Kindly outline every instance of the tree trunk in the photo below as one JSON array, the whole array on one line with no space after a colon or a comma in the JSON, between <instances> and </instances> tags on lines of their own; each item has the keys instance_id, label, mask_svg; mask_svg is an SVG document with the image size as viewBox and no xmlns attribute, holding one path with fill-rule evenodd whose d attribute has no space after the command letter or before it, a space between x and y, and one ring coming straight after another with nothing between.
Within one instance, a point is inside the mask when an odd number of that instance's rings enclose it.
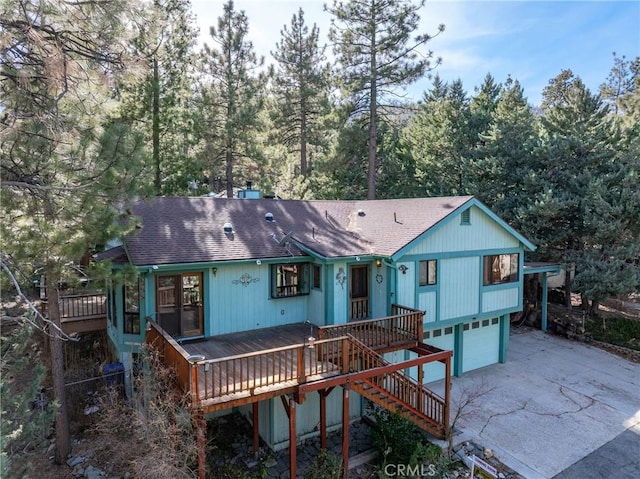
<instances>
[{"instance_id":1,"label":"tree trunk","mask_svg":"<svg viewBox=\"0 0 640 479\"><path fill-rule=\"evenodd\" d=\"M57 408L55 418L55 437L56 441L55 458L55 463L60 465L64 464L71 450L69 423L65 390L64 365L64 353L62 340L56 331L50 328L49 332L54 335L49 339L52 379L53 383L54 397L57 403ZM58 278L55 260L48 260L46 267L46 278L49 321L61 329L60 311L59 307Z\"/></svg>"},{"instance_id":2,"label":"tree trunk","mask_svg":"<svg viewBox=\"0 0 640 479\"><path fill-rule=\"evenodd\" d=\"M233 155L230 147L228 146L226 149L225 157L226 165L225 169L226 173L226 190L228 198L233 198Z\"/></svg>"},{"instance_id":3,"label":"tree trunk","mask_svg":"<svg viewBox=\"0 0 640 479\"><path fill-rule=\"evenodd\" d=\"M301 102L301 109L300 142L300 173L303 178L307 178L307 124L306 103L304 99Z\"/></svg>"},{"instance_id":4,"label":"tree trunk","mask_svg":"<svg viewBox=\"0 0 640 479\"><path fill-rule=\"evenodd\" d=\"M375 25L375 18L372 18L372 31L370 43L371 51L370 74L370 112L369 135L368 162L368 177L367 200L374 200L376 197L376 164L377 142L377 77L376 73L377 69Z\"/></svg>"},{"instance_id":5,"label":"tree trunk","mask_svg":"<svg viewBox=\"0 0 640 479\"><path fill-rule=\"evenodd\" d=\"M159 100L160 92L159 93L160 87L158 63L157 59L154 56L153 63L153 80L152 87L153 91L152 108L152 153L155 171L154 185L156 195L161 195L161 176L160 153L160 98Z\"/></svg>"},{"instance_id":6,"label":"tree trunk","mask_svg":"<svg viewBox=\"0 0 640 479\"><path fill-rule=\"evenodd\" d=\"M571 307L571 263L565 263L565 271L564 286L565 302L565 306L570 309Z\"/></svg>"}]
</instances>

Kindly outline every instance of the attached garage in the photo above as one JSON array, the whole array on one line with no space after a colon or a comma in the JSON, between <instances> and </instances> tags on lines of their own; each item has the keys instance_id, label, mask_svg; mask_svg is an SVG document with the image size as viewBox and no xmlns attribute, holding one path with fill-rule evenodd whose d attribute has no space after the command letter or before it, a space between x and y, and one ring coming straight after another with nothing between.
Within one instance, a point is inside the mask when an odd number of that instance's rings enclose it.
<instances>
[{"instance_id":1,"label":"attached garage","mask_svg":"<svg viewBox=\"0 0 640 479\"><path fill-rule=\"evenodd\" d=\"M478 320L463 324L463 336L462 373L500 362L499 361L500 343L500 327L498 318Z\"/></svg>"},{"instance_id":2,"label":"attached garage","mask_svg":"<svg viewBox=\"0 0 640 479\"><path fill-rule=\"evenodd\" d=\"M424 336L424 342L429 345L445 350L449 350L453 351L455 359L456 352L454 346L454 328L451 326L425 331ZM427 363L424 368L424 382L427 383L443 379L445 376L445 365L436 361L436 363Z\"/></svg>"}]
</instances>

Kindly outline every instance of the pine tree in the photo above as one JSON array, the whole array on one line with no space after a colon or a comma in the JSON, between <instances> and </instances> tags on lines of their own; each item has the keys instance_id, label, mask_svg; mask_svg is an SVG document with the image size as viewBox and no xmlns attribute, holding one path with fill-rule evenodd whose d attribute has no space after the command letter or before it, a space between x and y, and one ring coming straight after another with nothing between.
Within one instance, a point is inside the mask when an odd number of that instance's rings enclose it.
<instances>
[{"instance_id":1,"label":"pine tree","mask_svg":"<svg viewBox=\"0 0 640 479\"><path fill-rule=\"evenodd\" d=\"M272 93L275 97L275 104L271 111L278 134L279 141L289 149L299 153L299 174L306 179L310 169L309 150L320 149L324 140L320 121L328 109L329 68L324 53L325 48L319 45L319 28L314 24L310 31L305 23L303 11L301 7L297 14L293 15L289 29L286 24L281 32L281 39L272 55L276 61L275 70L272 75L273 81Z\"/></svg>"},{"instance_id":2,"label":"pine tree","mask_svg":"<svg viewBox=\"0 0 640 479\"><path fill-rule=\"evenodd\" d=\"M192 147L197 140L194 136L194 125L193 92L195 55L194 50L197 33L192 25L194 21L191 13L189 0L157 0L148 6L148 22L135 22L136 35L131 41L133 53L146 64L144 81L120 83L118 93L122 101L122 115L144 134L150 152L153 168L153 189L156 195L182 193L188 190L188 182L196 176Z\"/></svg>"},{"instance_id":3,"label":"pine tree","mask_svg":"<svg viewBox=\"0 0 640 479\"><path fill-rule=\"evenodd\" d=\"M529 180L530 172L539 170L535 153L538 149L538 133L537 122L518 81L514 81L509 78L506 82L491 117L489 130L480 135L481 143L477 150L476 170L478 174L477 196L501 217L518 229L521 228L518 215L518 211L521 206L528 204L529 198Z\"/></svg>"},{"instance_id":4,"label":"pine tree","mask_svg":"<svg viewBox=\"0 0 640 479\"><path fill-rule=\"evenodd\" d=\"M58 296L59 281L67 274L66 265L79 259L87 250L115 235L115 231L106 226L114 224L115 206L126 197L127 189L139 175L141 139L114 115L117 110L112 88L118 77L134 70L128 67L125 26L131 22L130 7L124 2L36 2L29 0L9 0L0 6L0 27L5 42L0 54L0 149L2 221L0 225L3 251L26 270L32 264L45 269L48 300L48 328L54 396L58 405L55 418L56 446L55 460L59 465L65 461L70 450L69 428L65 396L62 341L66 339L61 329Z\"/></svg>"},{"instance_id":5,"label":"pine tree","mask_svg":"<svg viewBox=\"0 0 640 479\"><path fill-rule=\"evenodd\" d=\"M603 298L605 288L612 294L611 278L616 277L622 282L629 283L619 272L622 263L631 260L620 247L626 239L625 233L633 234L626 216L635 211L634 201L626 199L629 192L619 189L628 184L627 172L632 164L623 164L619 151L622 144L620 130L613 121L601 99L589 92L580 79L568 69L549 82L543 93L542 138L540 156L540 168L536 173L538 189L526 214L527 227L539 240L540 253L549 260L562 262L568 271L575 265L575 285L583 295L583 300L593 299L594 310ZM570 306L571 281L568 273L565 285L566 302ZM618 238L611 234L610 227L617 223ZM635 168L631 168L630 177L636 177ZM637 196L632 187L631 198Z\"/></svg>"},{"instance_id":6,"label":"pine tree","mask_svg":"<svg viewBox=\"0 0 640 479\"><path fill-rule=\"evenodd\" d=\"M406 134L416 166L416 174L425 194L431 196L444 196L470 193L469 188L472 183L470 177L472 173L469 168L473 141L469 127L470 115L469 100L460 80L456 80L450 85L442 82L438 76L434 81L434 88L425 94L423 103L411 121Z\"/></svg>"},{"instance_id":7,"label":"pine tree","mask_svg":"<svg viewBox=\"0 0 640 479\"><path fill-rule=\"evenodd\" d=\"M253 131L258 127L259 113L262 107L264 80L259 70L264 63L264 58L257 59L251 42L247 40L248 20L244 11L235 12L233 1L229 0L223 7L223 15L218 18L217 27L211 27L209 32L216 47L212 48L205 44L204 59L205 76L211 79L210 92L205 93L207 104L211 114L210 123L211 129L205 139L205 154L209 163L209 181L210 187L216 184L221 162L225 165L223 176L227 197L233 197L234 169L242 166L239 161L246 160L245 173L250 179L251 161L259 161L261 156L256 144Z\"/></svg>"},{"instance_id":8,"label":"pine tree","mask_svg":"<svg viewBox=\"0 0 640 479\"><path fill-rule=\"evenodd\" d=\"M433 52L428 51L421 54L420 50L432 37L426 34L410 37L417 28L420 18L418 12L424 5L424 0L415 4L408 0L350 0L345 2L334 0L333 5L325 9L333 15L329 36L341 69L338 73L342 84L343 94L350 102L352 116L366 116L368 123L367 199L376 199L376 172L379 166L377 159L377 132L378 122L386 107L399 98L401 88L415 81L440 63L440 58L432 65ZM444 30L444 25L440 25L438 34Z\"/></svg>"}]
</instances>

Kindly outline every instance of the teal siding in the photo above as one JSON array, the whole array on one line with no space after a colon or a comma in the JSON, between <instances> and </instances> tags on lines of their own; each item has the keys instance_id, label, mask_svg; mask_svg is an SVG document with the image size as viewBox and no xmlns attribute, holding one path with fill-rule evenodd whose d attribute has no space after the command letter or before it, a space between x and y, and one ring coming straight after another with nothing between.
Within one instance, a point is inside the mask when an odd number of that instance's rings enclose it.
<instances>
[{"instance_id":1,"label":"teal siding","mask_svg":"<svg viewBox=\"0 0 640 479\"><path fill-rule=\"evenodd\" d=\"M348 303L349 287L348 268L346 262L339 262L334 264L333 265L333 277L329 279L333 289L333 320L332 324L340 324L348 322Z\"/></svg>"},{"instance_id":2,"label":"teal siding","mask_svg":"<svg viewBox=\"0 0 640 479\"><path fill-rule=\"evenodd\" d=\"M417 282L416 262L400 262L397 264L396 275L396 281L397 293L395 302L402 305L410 307L416 307L415 291ZM407 268L404 274L402 272L403 266Z\"/></svg>"},{"instance_id":3,"label":"teal siding","mask_svg":"<svg viewBox=\"0 0 640 479\"><path fill-rule=\"evenodd\" d=\"M440 261L440 276L441 280L440 291L441 296L439 301L440 311L439 319L444 320L476 314L479 310L480 272L480 262L478 257L448 258Z\"/></svg>"},{"instance_id":4,"label":"teal siding","mask_svg":"<svg viewBox=\"0 0 640 479\"><path fill-rule=\"evenodd\" d=\"M372 272L370 293L371 297L371 317L374 318L387 316L388 312L388 280L390 272L390 269L384 265L378 268L373 262L370 267Z\"/></svg>"},{"instance_id":5,"label":"teal siding","mask_svg":"<svg viewBox=\"0 0 640 479\"><path fill-rule=\"evenodd\" d=\"M210 315L204 319L208 323L207 330L209 335L217 335L270 327L307 321L308 295L275 299L270 297L270 266L264 262L260 265L253 264L227 265L218 268L215 276L210 279L207 298L210 302Z\"/></svg>"},{"instance_id":6,"label":"teal siding","mask_svg":"<svg viewBox=\"0 0 640 479\"><path fill-rule=\"evenodd\" d=\"M487 291L486 288L482 295L482 311L483 313L500 310L507 308L519 308L521 298L520 289L517 283L513 283L513 287L493 291L491 290Z\"/></svg>"},{"instance_id":7,"label":"teal siding","mask_svg":"<svg viewBox=\"0 0 640 479\"><path fill-rule=\"evenodd\" d=\"M474 205L471 209L471 225L460 224L459 214L429 235L426 240L419 243L404 254L408 255L423 255L447 252L474 251L475 250L518 247L520 243L516 238L503 228L498 223Z\"/></svg>"},{"instance_id":8,"label":"teal siding","mask_svg":"<svg viewBox=\"0 0 640 479\"><path fill-rule=\"evenodd\" d=\"M436 321L437 311L437 291L426 291L418 294L418 309L425 311L424 322L428 323Z\"/></svg>"}]
</instances>

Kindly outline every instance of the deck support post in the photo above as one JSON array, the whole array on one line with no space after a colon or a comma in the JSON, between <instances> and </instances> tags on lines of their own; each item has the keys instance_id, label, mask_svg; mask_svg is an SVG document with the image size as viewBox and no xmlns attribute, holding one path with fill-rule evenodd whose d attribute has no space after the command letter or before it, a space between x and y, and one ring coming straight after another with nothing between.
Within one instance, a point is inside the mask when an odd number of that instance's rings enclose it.
<instances>
[{"instance_id":1,"label":"deck support post","mask_svg":"<svg viewBox=\"0 0 640 479\"><path fill-rule=\"evenodd\" d=\"M328 394L326 389L318 391L319 395L320 405L320 421L319 425L320 433L320 449L326 449L327 436L326 431L326 398Z\"/></svg>"},{"instance_id":2,"label":"deck support post","mask_svg":"<svg viewBox=\"0 0 640 479\"><path fill-rule=\"evenodd\" d=\"M196 441L198 457L198 479L206 479L206 420L202 411L196 411L193 415L193 420L196 432Z\"/></svg>"},{"instance_id":3,"label":"deck support post","mask_svg":"<svg viewBox=\"0 0 640 479\"><path fill-rule=\"evenodd\" d=\"M445 437L449 434L450 412L450 406L451 374L451 356L447 356L445 360L445 375L444 404L443 421Z\"/></svg>"},{"instance_id":4,"label":"deck support post","mask_svg":"<svg viewBox=\"0 0 640 479\"><path fill-rule=\"evenodd\" d=\"M349 400L350 386L348 382L343 387L343 403L342 407L343 409L342 426L343 430L342 445L343 473L343 479L348 479L349 471Z\"/></svg>"},{"instance_id":5,"label":"deck support post","mask_svg":"<svg viewBox=\"0 0 640 479\"><path fill-rule=\"evenodd\" d=\"M290 444L289 451L290 473L290 478L297 478L297 473L296 469L297 465L296 451L297 447L296 432L296 404L293 398L289 398L289 428Z\"/></svg>"},{"instance_id":6,"label":"deck support post","mask_svg":"<svg viewBox=\"0 0 640 479\"><path fill-rule=\"evenodd\" d=\"M254 456L257 457L259 452L259 439L260 441L259 432L259 403L255 401L252 405L253 425L253 448Z\"/></svg>"}]
</instances>

